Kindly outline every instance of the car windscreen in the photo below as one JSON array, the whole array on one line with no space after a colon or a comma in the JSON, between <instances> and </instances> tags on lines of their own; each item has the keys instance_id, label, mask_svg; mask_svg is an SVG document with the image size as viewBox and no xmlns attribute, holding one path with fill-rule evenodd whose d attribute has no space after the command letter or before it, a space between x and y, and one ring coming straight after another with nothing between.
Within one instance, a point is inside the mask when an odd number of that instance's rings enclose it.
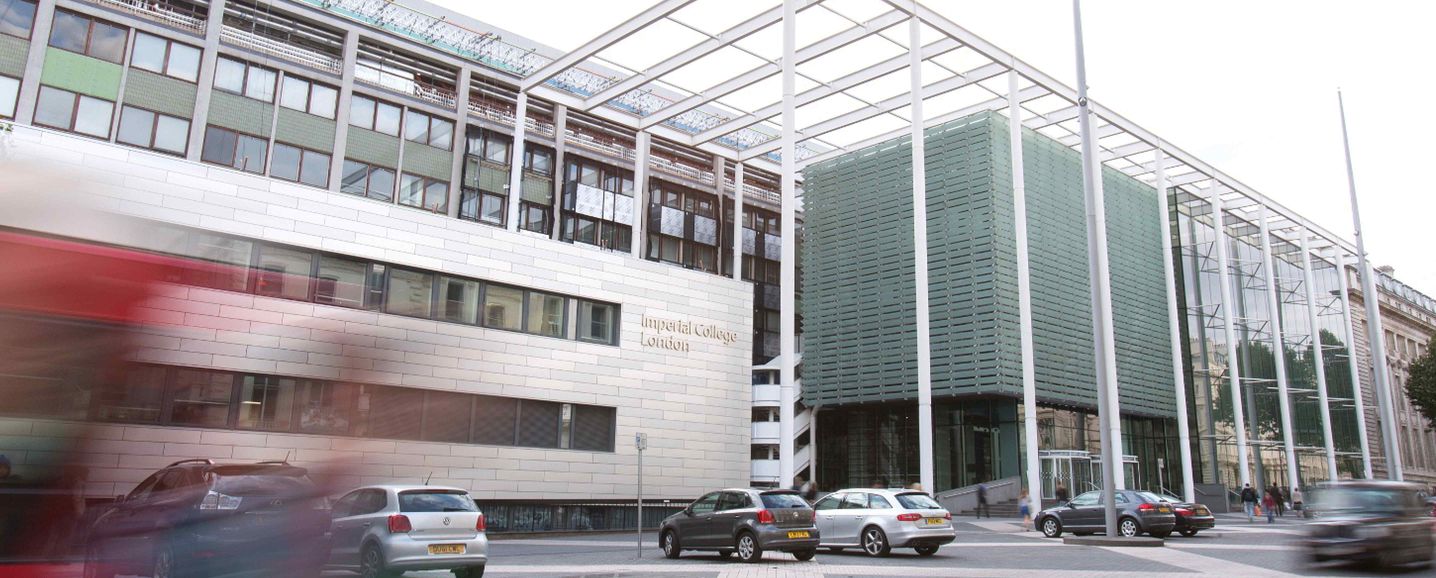
<instances>
[{"instance_id":1,"label":"car windscreen","mask_svg":"<svg viewBox=\"0 0 1436 578\"><path fill-rule=\"evenodd\" d=\"M477 512L478 508L467 493L456 491L430 490L408 491L399 493L399 504L401 512Z\"/></svg>"},{"instance_id":2,"label":"car windscreen","mask_svg":"<svg viewBox=\"0 0 1436 578\"><path fill-rule=\"evenodd\" d=\"M797 493L765 493L760 496L765 508L777 509L780 508L806 508L810 506Z\"/></svg>"},{"instance_id":3,"label":"car windscreen","mask_svg":"<svg viewBox=\"0 0 1436 578\"><path fill-rule=\"evenodd\" d=\"M313 492L313 485L307 476L307 471L302 468L284 466L272 467L258 466L223 466L208 471L213 483L212 490L223 494L235 496L258 495L286 495L307 494Z\"/></svg>"},{"instance_id":4,"label":"car windscreen","mask_svg":"<svg viewBox=\"0 0 1436 578\"><path fill-rule=\"evenodd\" d=\"M928 495L920 493L910 493L908 494L900 494L895 497L904 509L943 509L940 505Z\"/></svg>"},{"instance_id":5,"label":"car windscreen","mask_svg":"<svg viewBox=\"0 0 1436 578\"><path fill-rule=\"evenodd\" d=\"M1158 503L1169 502L1169 500L1151 492L1141 491L1133 492L1144 501L1150 503Z\"/></svg>"},{"instance_id":6,"label":"car windscreen","mask_svg":"<svg viewBox=\"0 0 1436 578\"><path fill-rule=\"evenodd\" d=\"M1419 507L1420 502L1416 500L1413 492L1395 489L1377 488L1344 488L1339 487L1318 490L1314 496L1315 509L1320 512L1336 514L1387 515L1399 515L1405 510L1414 506Z\"/></svg>"}]
</instances>

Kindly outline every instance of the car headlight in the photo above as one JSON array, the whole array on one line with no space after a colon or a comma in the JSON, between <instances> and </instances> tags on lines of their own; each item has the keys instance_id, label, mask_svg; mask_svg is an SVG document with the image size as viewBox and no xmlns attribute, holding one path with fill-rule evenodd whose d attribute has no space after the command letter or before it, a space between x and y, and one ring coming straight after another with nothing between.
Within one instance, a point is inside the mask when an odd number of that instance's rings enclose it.
<instances>
[{"instance_id":1,"label":"car headlight","mask_svg":"<svg viewBox=\"0 0 1436 578\"><path fill-rule=\"evenodd\" d=\"M1378 539L1388 537L1391 533L1390 528L1382 526L1361 526L1354 529L1353 535L1359 539Z\"/></svg>"}]
</instances>

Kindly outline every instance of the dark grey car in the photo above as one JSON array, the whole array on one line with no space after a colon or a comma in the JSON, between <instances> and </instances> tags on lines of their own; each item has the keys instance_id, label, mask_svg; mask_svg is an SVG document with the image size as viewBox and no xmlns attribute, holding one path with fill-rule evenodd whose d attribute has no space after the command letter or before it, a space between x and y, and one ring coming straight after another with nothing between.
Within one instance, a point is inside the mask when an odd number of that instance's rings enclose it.
<instances>
[{"instance_id":1,"label":"dark grey car","mask_svg":"<svg viewBox=\"0 0 1436 578\"><path fill-rule=\"evenodd\" d=\"M668 558L678 558L683 550L715 551L725 558L736 552L743 562L758 562L766 549L792 553L799 560L805 561L814 558L820 539L813 511L797 492L789 490L726 489L705 494L682 511L665 519L659 529L659 544Z\"/></svg>"},{"instance_id":2,"label":"dark grey car","mask_svg":"<svg viewBox=\"0 0 1436 578\"><path fill-rule=\"evenodd\" d=\"M1308 494L1311 498L1305 506L1315 520L1308 525L1308 535L1303 542L1312 561L1318 563L1330 560L1369 561L1381 567L1412 563L1431 564L1436 543L1433 539L1431 518L1427 515L1422 486L1418 484L1379 480L1320 484Z\"/></svg>"},{"instance_id":3,"label":"dark grey car","mask_svg":"<svg viewBox=\"0 0 1436 578\"><path fill-rule=\"evenodd\" d=\"M1117 490L1114 494L1118 513L1118 534L1129 537L1145 533L1158 538L1166 538L1174 530L1176 519L1171 504L1149 492L1130 490ZM1099 491L1090 491L1082 494L1068 502L1040 511L1034 519L1036 525L1046 537L1058 537L1065 531L1080 535L1105 532L1104 508Z\"/></svg>"}]
</instances>

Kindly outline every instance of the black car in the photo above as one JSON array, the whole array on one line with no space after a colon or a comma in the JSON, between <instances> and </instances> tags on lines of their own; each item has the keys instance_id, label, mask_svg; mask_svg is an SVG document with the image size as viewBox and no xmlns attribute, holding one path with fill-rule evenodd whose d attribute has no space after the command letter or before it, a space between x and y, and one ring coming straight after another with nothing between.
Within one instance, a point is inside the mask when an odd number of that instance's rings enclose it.
<instances>
[{"instance_id":1,"label":"black car","mask_svg":"<svg viewBox=\"0 0 1436 578\"><path fill-rule=\"evenodd\" d=\"M1308 535L1304 542L1312 561L1320 563L1329 560L1368 561L1384 567L1417 562L1430 563L1433 559L1433 540L1432 523L1424 499L1422 486L1412 483L1378 480L1365 480L1322 484L1310 492L1311 500L1306 504L1314 519L1308 526Z\"/></svg>"},{"instance_id":2,"label":"black car","mask_svg":"<svg viewBox=\"0 0 1436 578\"><path fill-rule=\"evenodd\" d=\"M1185 537L1192 537L1202 530L1214 529L1216 520L1209 508L1202 504L1168 500L1176 517L1174 531Z\"/></svg>"},{"instance_id":3,"label":"black car","mask_svg":"<svg viewBox=\"0 0 1436 578\"><path fill-rule=\"evenodd\" d=\"M1131 537L1145 533L1157 538L1165 538L1173 531L1176 521L1171 504L1149 492L1129 490L1118 490L1114 492L1118 518L1118 531L1122 536ZM1105 514L1100 491L1091 491L1082 494L1068 502L1040 511L1033 521L1046 537L1056 538L1066 531L1079 535L1091 534L1105 531Z\"/></svg>"},{"instance_id":4,"label":"black car","mask_svg":"<svg viewBox=\"0 0 1436 578\"><path fill-rule=\"evenodd\" d=\"M215 464L209 460L185 460L176 462L151 475L97 518L90 530L86 551L85 578L111 578L117 574L139 574L160 578L219 575L231 568L259 568L270 570L270 575L317 576L329 550L325 536L330 521L326 502L304 470L278 461L253 464Z\"/></svg>"},{"instance_id":5,"label":"black car","mask_svg":"<svg viewBox=\"0 0 1436 578\"><path fill-rule=\"evenodd\" d=\"M816 526L814 511L795 490L728 489L706 494L680 512L665 519L659 529L659 544L668 558L678 558L683 550L715 551L725 559L736 552L743 562L759 562L765 549L792 553L798 560L807 561L815 556L820 536Z\"/></svg>"}]
</instances>

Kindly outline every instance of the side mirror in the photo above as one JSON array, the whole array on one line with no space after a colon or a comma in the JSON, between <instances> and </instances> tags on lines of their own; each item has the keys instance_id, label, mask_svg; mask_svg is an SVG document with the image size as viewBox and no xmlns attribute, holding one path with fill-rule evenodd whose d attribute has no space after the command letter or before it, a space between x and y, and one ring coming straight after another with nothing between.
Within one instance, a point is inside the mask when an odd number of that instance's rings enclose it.
<instances>
[{"instance_id":1,"label":"side mirror","mask_svg":"<svg viewBox=\"0 0 1436 578\"><path fill-rule=\"evenodd\" d=\"M126 495L124 494L120 494L118 495L117 495L114 501L115 504L119 504L123 503L126 499Z\"/></svg>"},{"instance_id":2,"label":"side mirror","mask_svg":"<svg viewBox=\"0 0 1436 578\"><path fill-rule=\"evenodd\" d=\"M684 515L689 517L693 516L693 511L691 506L687 507L685 507L683 511Z\"/></svg>"},{"instance_id":3,"label":"side mirror","mask_svg":"<svg viewBox=\"0 0 1436 578\"><path fill-rule=\"evenodd\" d=\"M1062 504L1071 509L1076 509L1077 506L1068 501L1069 502L1065 502Z\"/></svg>"}]
</instances>

